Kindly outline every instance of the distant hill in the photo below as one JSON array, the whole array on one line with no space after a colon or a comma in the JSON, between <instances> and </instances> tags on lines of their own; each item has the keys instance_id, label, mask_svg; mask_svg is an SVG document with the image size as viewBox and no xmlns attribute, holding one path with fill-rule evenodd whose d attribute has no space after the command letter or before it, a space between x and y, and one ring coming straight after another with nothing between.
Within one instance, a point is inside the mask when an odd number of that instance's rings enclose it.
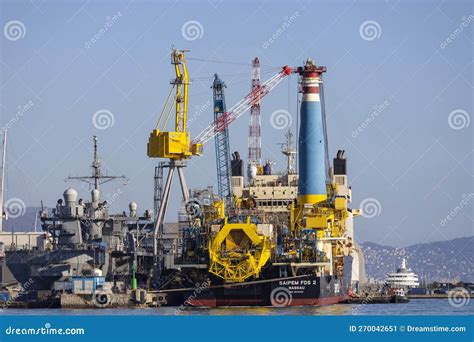
<instances>
[{"instance_id":1,"label":"distant hill","mask_svg":"<svg viewBox=\"0 0 474 342\"><path fill-rule=\"evenodd\" d=\"M383 281L388 273L396 271L400 264L402 257L407 259L409 267L419 276L421 280L429 282L438 281L450 281L461 280L467 282L474 282L474 236L445 241L417 244L403 248L396 248L388 246L384 246L371 242L362 243L361 246L364 252L366 267L366 273L369 280L376 280Z\"/></svg>"}]
</instances>

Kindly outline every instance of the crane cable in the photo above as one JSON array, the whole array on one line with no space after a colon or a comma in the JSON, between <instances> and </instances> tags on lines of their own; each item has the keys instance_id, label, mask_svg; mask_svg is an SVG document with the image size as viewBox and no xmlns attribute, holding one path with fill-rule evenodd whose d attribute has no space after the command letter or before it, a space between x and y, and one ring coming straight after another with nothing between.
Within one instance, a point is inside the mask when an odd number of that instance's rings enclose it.
<instances>
[{"instance_id":1,"label":"crane cable","mask_svg":"<svg viewBox=\"0 0 474 342\"><path fill-rule=\"evenodd\" d=\"M166 127L170 117L171 112L175 105L171 105L169 110L165 121L162 127L161 131L165 131L164 130ZM175 96L174 98L174 102L175 104L178 97L179 91L177 91Z\"/></svg>"},{"instance_id":2,"label":"crane cable","mask_svg":"<svg viewBox=\"0 0 474 342\"><path fill-rule=\"evenodd\" d=\"M171 96L173 90L175 86L175 84L174 83L170 90L169 94L161 112L158 120L156 124L155 129L158 129L158 127L162 118L164 111L165 111Z\"/></svg>"},{"instance_id":3,"label":"crane cable","mask_svg":"<svg viewBox=\"0 0 474 342\"><path fill-rule=\"evenodd\" d=\"M199 61L215 63L231 64L238 65L247 66L251 66L251 64L249 63L244 63L227 61L219 60L214 60L199 58L193 58L187 57L188 60L192 60Z\"/></svg>"},{"instance_id":4,"label":"crane cable","mask_svg":"<svg viewBox=\"0 0 474 342\"><path fill-rule=\"evenodd\" d=\"M236 77L242 78L246 78L244 79L248 80L248 72L242 73L244 72L240 73L239 73L219 75L220 78L233 77L238 78ZM275 68L270 68L261 70L261 74L268 74L273 73L281 68L279 67L273 67ZM189 78L193 81L196 80L210 80L214 79L214 76L205 76L201 77L193 77Z\"/></svg>"}]
</instances>

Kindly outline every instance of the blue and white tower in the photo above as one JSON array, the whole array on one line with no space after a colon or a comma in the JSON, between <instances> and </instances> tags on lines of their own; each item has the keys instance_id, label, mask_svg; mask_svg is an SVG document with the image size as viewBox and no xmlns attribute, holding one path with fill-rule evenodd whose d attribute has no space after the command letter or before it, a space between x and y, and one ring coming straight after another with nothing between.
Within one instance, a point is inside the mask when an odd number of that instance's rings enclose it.
<instances>
[{"instance_id":1,"label":"blue and white tower","mask_svg":"<svg viewBox=\"0 0 474 342\"><path fill-rule=\"evenodd\" d=\"M325 162L326 158L325 133L320 95L321 74L326 71L325 67L317 67L312 60L308 59L304 67L299 68L299 72L301 76L300 84L301 86L302 98L300 114L299 141L298 162L299 167L298 204L313 204L323 201L327 198L326 181L326 169Z\"/></svg>"}]
</instances>

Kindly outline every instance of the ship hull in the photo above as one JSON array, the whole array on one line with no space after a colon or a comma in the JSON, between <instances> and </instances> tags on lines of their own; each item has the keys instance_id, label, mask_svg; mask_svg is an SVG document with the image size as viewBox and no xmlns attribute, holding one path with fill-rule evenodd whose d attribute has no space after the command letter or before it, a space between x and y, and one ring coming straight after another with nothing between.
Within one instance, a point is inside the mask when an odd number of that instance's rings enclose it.
<instances>
[{"instance_id":1,"label":"ship hull","mask_svg":"<svg viewBox=\"0 0 474 342\"><path fill-rule=\"evenodd\" d=\"M278 307L301 306L316 306L337 304L348 300L349 289L351 285L352 257L345 257L345 263L342 277L305 275L293 277L267 279L263 279L242 284L217 284L213 281L211 286L197 286L193 291L177 292L171 292L167 294L167 306L219 307L244 306L271 306Z\"/></svg>"},{"instance_id":2,"label":"ship hull","mask_svg":"<svg viewBox=\"0 0 474 342\"><path fill-rule=\"evenodd\" d=\"M83 269L91 269L93 262L103 258L98 252L93 250L72 250L38 251L30 251L26 250L16 251L10 251L6 253L5 263L17 281L23 286L30 291L35 290L51 290L55 281L64 280L68 279L73 273L80 274Z\"/></svg>"},{"instance_id":3,"label":"ship hull","mask_svg":"<svg viewBox=\"0 0 474 342\"><path fill-rule=\"evenodd\" d=\"M226 299L216 300L210 299L208 300L205 299L201 300L197 300L192 302L192 306L197 307L233 307L246 306L244 307L253 306L275 306L270 303L266 303L261 300L248 300ZM288 306L286 307L297 306L318 306L331 305L341 303L347 300L347 296L332 296L334 297L321 298L293 299L289 304L280 306L278 307Z\"/></svg>"},{"instance_id":4,"label":"ship hull","mask_svg":"<svg viewBox=\"0 0 474 342\"><path fill-rule=\"evenodd\" d=\"M188 291L178 294L173 292L167 294L167 306L215 307L252 306L272 306L276 307L299 306L316 306L336 304L347 300L349 287L342 284L341 279L334 277L317 277L311 276L290 280L268 280L268 282L238 286L222 287L215 285L208 289L197 287L192 291Z\"/></svg>"}]
</instances>

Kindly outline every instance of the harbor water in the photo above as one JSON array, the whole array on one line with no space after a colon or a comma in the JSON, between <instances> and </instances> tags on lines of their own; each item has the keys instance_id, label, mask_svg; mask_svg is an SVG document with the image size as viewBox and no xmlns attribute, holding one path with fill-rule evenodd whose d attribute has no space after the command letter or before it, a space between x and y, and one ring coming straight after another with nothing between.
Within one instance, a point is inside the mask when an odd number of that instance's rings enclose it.
<instances>
[{"instance_id":1,"label":"harbor water","mask_svg":"<svg viewBox=\"0 0 474 342\"><path fill-rule=\"evenodd\" d=\"M181 315L199 315L203 316L214 315L247 315L270 316L279 315L283 316L292 315L333 315L337 316L352 315L460 315L474 315L474 299L463 305L458 307L451 305L447 299L413 299L409 303L401 304L340 304L316 307L256 307L202 308L185 308L173 307L134 309L130 309L126 308L122 309L8 309L3 311L0 315L73 315L160 315L164 316Z\"/></svg>"}]
</instances>

